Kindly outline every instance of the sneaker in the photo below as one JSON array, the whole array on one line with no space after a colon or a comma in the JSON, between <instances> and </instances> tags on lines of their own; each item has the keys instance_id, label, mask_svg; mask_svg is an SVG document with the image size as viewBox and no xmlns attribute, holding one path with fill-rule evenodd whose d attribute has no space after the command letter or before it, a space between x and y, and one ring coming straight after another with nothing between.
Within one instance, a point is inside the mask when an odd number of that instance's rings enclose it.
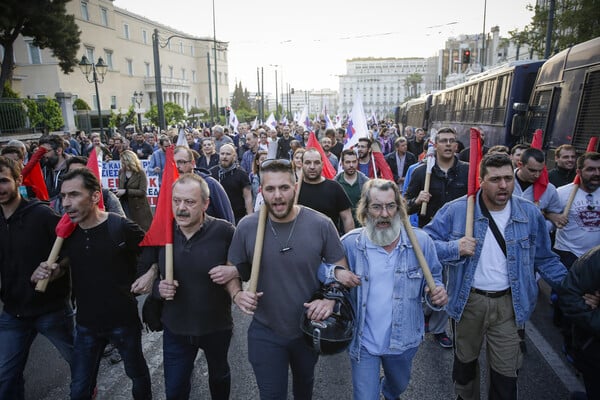
<instances>
[{"instance_id":1,"label":"sneaker","mask_svg":"<svg viewBox=\"0 0 600 400\"><path fill-rule=\"evenodd\" d=\"M445 331L444 333L435 334L434 336L439 345L443 348L452 348L453 344L453 342L451 338L449 338Z\"/></svg>"}]
</instances>

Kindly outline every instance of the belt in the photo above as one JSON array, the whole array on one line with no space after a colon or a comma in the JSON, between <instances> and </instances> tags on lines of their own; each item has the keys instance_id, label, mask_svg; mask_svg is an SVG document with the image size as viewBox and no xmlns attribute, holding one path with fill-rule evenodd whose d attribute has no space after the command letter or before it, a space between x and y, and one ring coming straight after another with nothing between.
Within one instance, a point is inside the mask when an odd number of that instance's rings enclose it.
<instances>
[{"instance_id":1,"label":"belt","mask_svg":"<svg viewBox=\"0 0 600 400\"><path fill-rule=\"evenodd\" d=\"M490 298L498 298L508 294L512 291L510 287L508 288L503 290L497 291L488 291L475 288L471 288L471 292L477 294Z\"/></svg>"}]
</instances>

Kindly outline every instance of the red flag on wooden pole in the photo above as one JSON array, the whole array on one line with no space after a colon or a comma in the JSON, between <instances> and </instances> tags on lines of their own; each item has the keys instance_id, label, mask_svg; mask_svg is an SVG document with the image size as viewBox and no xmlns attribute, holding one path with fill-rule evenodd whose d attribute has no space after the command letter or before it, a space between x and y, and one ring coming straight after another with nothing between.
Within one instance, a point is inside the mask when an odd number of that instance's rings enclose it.
<instances>
[{"instance_id":1,"label":"red flag on wooden pole","mask_svg":"<svg viewBox=\"0 0 600 400\"><path fill-rule=\"evenodd\" d=\"M573 187L562 214L564 217L568 217L569 212L578 190L581 183L581 179L578 173L573 180ZM588 143L587 147L586 152L591 152L596 151L598 142L598 137L591 137Z\"/></svg>"},{"instance_id":2,"label":"red flag on wooden pole","mask_svg":"<svg viewBox=\"0 0 600 400\"><path fill-rule=\"evenodd\" d=\"M47 188L39 161L48 150L43 146L39 146L38 148L22 171L23 185L30 186L38 199L40 200L49 201L49 196Z\"/></svg>"},{"instance_id":3,"label":"red flag on wooden pole","mask_svg":"<svg viewBox=\"0 0 600 400\"><path fill-rule=\"evenodd\" d=\"M94 147L90 153L88 158L87 167L98 179L100 183L100 187L102 182L98 162L98 158L97 154L98 150L98 147ZM105 210L103 198L101 194L98 204L98 206L101 210Z\"/></svg>"},{"instance_id":4,"label":"red flag on wooden pole","mask_svg":"<svg viewBox=\"0 0 600 400\"><path fill-rule=\"evenodd\" d=\"M537 203L545 191L549 183L548 172L545 165L540 175L537 180L533 183L534 201ZM534 134L532 142L530 147L542 150L543 138L543 132L541 129L537 129Z\"/></svg>"}]
</instances>

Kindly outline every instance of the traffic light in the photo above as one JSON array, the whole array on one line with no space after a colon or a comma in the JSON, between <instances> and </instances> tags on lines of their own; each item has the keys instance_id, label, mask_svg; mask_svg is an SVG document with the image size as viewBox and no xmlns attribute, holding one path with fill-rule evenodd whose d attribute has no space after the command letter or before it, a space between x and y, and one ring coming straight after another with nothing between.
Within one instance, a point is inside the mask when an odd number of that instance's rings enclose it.
<instances>
[{"instance_id":1,"label":"traffic light","mask_svg":"<svg viewBox=\"0 0 600 400\"><path fill-rule=\"evenodd\" d=\"M462 63L465 64L470 64L471 51L468 49L464 49L462 55Z\"/></svg>"}]
</instances>

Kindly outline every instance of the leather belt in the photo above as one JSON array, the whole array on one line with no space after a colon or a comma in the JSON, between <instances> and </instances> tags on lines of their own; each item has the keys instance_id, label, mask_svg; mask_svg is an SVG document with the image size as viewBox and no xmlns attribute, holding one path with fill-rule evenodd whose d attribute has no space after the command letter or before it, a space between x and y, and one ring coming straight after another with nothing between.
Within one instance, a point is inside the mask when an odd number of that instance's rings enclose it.
<instances>
[{"instance_id":1,"label":"leather belt","mask_svg":"<svg viewBox=\"0 0 600 400\"><path fill-rule=\"evenodd\" d=\"M475 288L471 288L471 292L477 294L490 298L498 298L508 294L512 291L510 287L509 288L499 291L491 291L483 290Z\"/></svg>"}]
</instances>

